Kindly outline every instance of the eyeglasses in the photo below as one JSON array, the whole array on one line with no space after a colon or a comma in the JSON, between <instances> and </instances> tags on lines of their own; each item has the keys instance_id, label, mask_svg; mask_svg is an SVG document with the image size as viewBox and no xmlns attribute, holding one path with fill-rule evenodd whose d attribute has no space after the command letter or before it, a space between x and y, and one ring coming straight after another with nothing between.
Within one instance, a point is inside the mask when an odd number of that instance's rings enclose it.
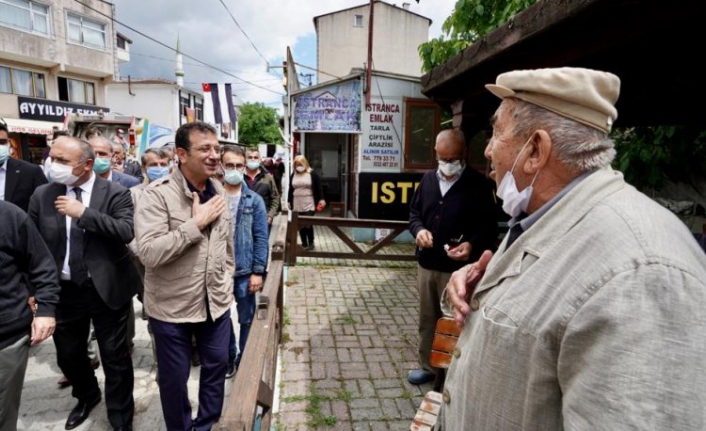
<instances>
[{"instance_id":1,"label":"eyeglasses","mask_svg":"<svg viewBox=\"0 0 706 431\"><path fill-rule=\"evenodd\" d=\"M213 151L215 151L215 153L219 155L221 154L223 149L224 148L219 145L210 146L212 145L207 145L200 147L192 148L197 151L203 154L209 154Z\"/></svg>"},{"instance_id":2,"label":"eyeglasses","mask_svg":"<svg viewBox=\"0 0 706 431\"><path fill-rule=\"evenodd\" d=\"M463 157L453 158L449 158L445 159L437 157L436 156L436 160L440 162L449 163L453 163L459 161L460 161L464 158Z\"/></svg>"},{"instance_id":3,"label":"eyeglasses","mask_svg":"<svg viewBox=\"0 0 706 431\"><path fill-rule=\"evenodd\" d=\"M227 164L223 164L224 169L227 170L235 170L233 169L241 170L245 168L245 164L241 163L235 163L237 164L229 163L225 163Z\"/></svg>"}]
</instances>

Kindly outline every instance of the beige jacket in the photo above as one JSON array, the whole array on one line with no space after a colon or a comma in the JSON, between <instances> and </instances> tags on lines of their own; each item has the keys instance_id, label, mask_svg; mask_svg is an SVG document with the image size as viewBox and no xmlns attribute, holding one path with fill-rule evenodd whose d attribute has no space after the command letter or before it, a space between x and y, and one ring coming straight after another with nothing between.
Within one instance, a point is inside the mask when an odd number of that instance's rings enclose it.
<instances>
[{"instance_id":1,"label":"beige jacket","mask_svg":"<svg viewBox=\"0 0 706 431\"><path fill-rule=\"evenodd\" d=\"M207 304L213 320L225 314L233 302L233 281L234 267L233 230L230 211L226 211L210 226L210 235L207 229L200 231L191 216L193 200L185 179L180 170L176 169L171 176L154 182L144 189L138 201L135 219L135 230L140 259L145 267L145 280L144 305L148 314L155 319L173 323L202 322L207 319ZM218 194L225 197L225 191L221 184L212 179L212 183Z\"/></svg>"},{"instance_id":2,"label":"beige jacket","mask_svg":"<svg viewBox=\"0 0 706 431\"><path fill-rule=\"evenodd\" d=\"M668 211L624 182L621 174L608 168L592 173L552 207L506 250L502 243L470 300L471 313L467 318L447 374L444 395L445 431L678 430L706 430L706 257L684 224Z\"/></svg>"}]
</instances>

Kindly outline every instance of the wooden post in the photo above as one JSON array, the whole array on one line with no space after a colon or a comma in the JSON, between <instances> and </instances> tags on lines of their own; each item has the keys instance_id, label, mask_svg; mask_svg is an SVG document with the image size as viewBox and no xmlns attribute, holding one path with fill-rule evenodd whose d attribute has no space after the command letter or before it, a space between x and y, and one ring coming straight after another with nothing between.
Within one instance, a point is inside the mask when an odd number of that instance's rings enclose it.
<instances>
[{"instance_id":1,"label":"wooden post","mask_svg":"<svg viewBox=\"0 0 706 431\"><path fill-rule=\"evenodd\" d=\"M298 223L298 212L292 212L291 217L291 221L288 225L287 238L288 236L287 245L287 257L286 262L288 266L295 266L296 264L297 247Z\"/></svg>"}]
</instances>

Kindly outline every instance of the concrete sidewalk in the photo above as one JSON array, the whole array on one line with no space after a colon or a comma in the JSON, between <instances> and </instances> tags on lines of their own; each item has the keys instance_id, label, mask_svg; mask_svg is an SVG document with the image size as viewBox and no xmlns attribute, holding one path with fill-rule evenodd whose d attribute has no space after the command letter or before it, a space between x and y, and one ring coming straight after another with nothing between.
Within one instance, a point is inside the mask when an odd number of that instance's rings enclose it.
<instances>
[{"instance_id":1,"label":"concrete sidewalk","mask_svg":"<svg viewBox=\"0 0 706 431\"><path fill-rule=\"evenodd\" d=\"M407 371L417 367L417 321L416 262L398 262L300 258L297 266L286 269L284 338L280 350L279 375L272 430L289 430L333 429L338 430L407 430L425 392L431 389L431 384L420 387L409 385L406 380ZM70 388L60 389L56 383L62 375L57 365L54 345L51 339L31 349L20 410L19 430L63 430L67 416L76 403ZM151 344L145 321L137 318L133 359L135 378L135 430L161 431L165 429L153 365ZM104 431L112 429L107 419L105 405L103 400L76 431ZM316 226L316 249L326 251L347 251L347 247L327 229ZM190 400L195 414L197 406L199 367L192 367L189 383ZM408 253L414 248L409 244L398 244L387 252ZM96 371L102 391L104 378L102 366ZM232 379L226 381L226 395L233 390ZM136 315L141 316L141 304L135 299ZM237 329L237 315L233 306L233 319ZM371 245L361 244L364 249Z\"/></svg>"}]
</instances>

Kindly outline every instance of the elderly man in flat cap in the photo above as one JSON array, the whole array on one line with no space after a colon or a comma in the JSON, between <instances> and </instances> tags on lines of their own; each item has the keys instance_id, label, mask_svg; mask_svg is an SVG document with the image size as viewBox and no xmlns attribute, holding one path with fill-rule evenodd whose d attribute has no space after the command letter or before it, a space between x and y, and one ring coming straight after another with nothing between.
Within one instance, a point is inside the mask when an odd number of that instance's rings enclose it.
<instances>
[{"instance_id":1,"label":"elderly man in flat cap","mask_svg":"<svg viewBox=\"0 0 706 431\"><path fill-rule=\"evenodd\" d=\"M621 81L610 73L573 68L514 71L500 75L488 89L503 100L493 118L493 135L484 152L491 162L504 210L511 216L510 231L494 256L486 251L479 261L454 273L446 289L446 299L459 323L465 324L457 345L458 351L448 371L442 406L446 430L496 431L531 430L706 430L706 258L687 228L676 217L625 182L621 173L610 168L615 152L609 134L617 113L615 106Z\"/></svg>"}]
</instances>

